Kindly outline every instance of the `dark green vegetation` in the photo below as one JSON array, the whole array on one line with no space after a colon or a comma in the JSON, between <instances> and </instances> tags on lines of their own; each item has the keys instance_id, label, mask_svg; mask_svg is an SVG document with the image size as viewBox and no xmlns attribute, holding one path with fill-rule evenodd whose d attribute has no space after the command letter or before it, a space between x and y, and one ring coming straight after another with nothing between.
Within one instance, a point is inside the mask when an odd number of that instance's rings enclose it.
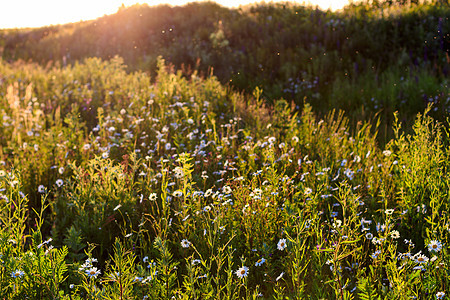
<instances>
[{"instance_id":1,"label":"dark green vegetation","mask_svg":"<svg viewBox=\"0 0 450 300\"><path fill-rule=\"evenodd\" d=\"M195 69L204 74L214 73L222 83L230 83L232 87L251 93L256 86L263 88L263 95L270 101L281 98L292 100L301 107L304 102L310 103L315 110L324 114L331 109L343 109L352 120L372 118L376 112L381 112L383 124L391 124L393 112L399 110L401 119L409 122L430 103L434 103L434 116L441 120L449 105L448 92L450 33L450 7L443 1L433 1L426 4L403 4L399 0L384 4L377 0L375 4L361 4L349 6L342 12L323 11L315 8L282 4L266 4L235 9L229 9L213 3L194 3L180 7L137 5L121 9L115 14L88 22L26 30L7 30L0 33L0 46L4 46L2 56L5 61L21 59L34 61L45 65L49 62L58 62L64 65L92 56L109 59L117 55L123 58L129 70L143 70L155 75L157 57L161 55L165 60L188 75Z\"/></svg>"},{"instance_id":2,"label":"dark green vegetation","mask_svg":"<svg viewBox=\"0 0 450 300\"><path fill-rule=\"evenodd\" d=\"M447 80L448 8L437 4L383 7L354 6L339 14L305 8L264 5L233 11L211 4L194 4L179 8L134 6L93 22L42 29L48 36L39 38L38 31L6 32L0 75L0 299L362 299L444 299L450 284L450 141ZM162 60L147 43L125 51L139 36L146 22L158 24L173 36L165 41L157 30L147 36L170 62ZM433 32L434 23L442 33L420 47L402 36L426 37ZM392 132L383 144L376 139L380 131ZM379 51L381 42L392 43L390 51ZM269 56L273 45L279 45L280 55ZM284 27L299 34L283 38ZM381 121L364 119L380 111ZM374 31L372 40L363 37L366 29ZM209 76L208 66L213 66L218 77ZM196 12L198 19L188 17L187 11ZM234 50L237 44L247 46L246 50ZM291 60L281 54L291 49ZM348 108L346 113L327 108ZM154 16L137 18L137 12ZM314 51L327 48L326 56ZM262 72L253 63L264 64ZM194 27L194 23L215 25ZM35 63L15 60L21 57ZM297 90L286 92L287 85ZM340 46L332 46L332 37ZM388 38L397 33L398 40Z\"/></svg>"}]
</instances>

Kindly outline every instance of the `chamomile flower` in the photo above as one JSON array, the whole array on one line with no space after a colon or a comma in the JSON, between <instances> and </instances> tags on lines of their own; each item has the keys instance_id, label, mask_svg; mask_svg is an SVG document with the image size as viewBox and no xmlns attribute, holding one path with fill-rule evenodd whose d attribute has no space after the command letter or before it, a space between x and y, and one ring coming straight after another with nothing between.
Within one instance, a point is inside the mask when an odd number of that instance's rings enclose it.
<instances>
[{"instance_id":1,"label":"chamomile flower","mask_svg":"<svg viewBox=\"0 0 450 300\"><path fill-rule=\"evenodd\" d=\"M46 191L46 189L44 185L39 185L38 188L38 192L41 193L45 193Z\"/></svg>"},{"instance_id":2,"label":"chamomile flower","mask_svg":"<svg viewBox=\"0 0 450 300\"><path fill-rule=\"evenodd\" d=\"M393 239L397 239L400 238L400 235L399 231L395 230L393 230L390 234L390 235Z\"/></svg>"},{"instance_id":3,"label":"chamomile flower","mask_svg":"<svg viewBox=\"0 0 450 300\"><path fill-rule=\"evenodd\" d=\"M428 245L428 249L431 253L432 251L435 252L440 252L442 248L442 243L440 241L436 240L432 240Z\"/></svg>"},{"instance_id":4,"label":"chamomile flower","mask_svg":"<svg viewBox=\"0 0 450 300\"><path fill-rule=\"evenodd\" d=\"M236 270L235 274L241 279L248 276L248 269L249 271L248 267L244 266L242 266L242 267L237 270Z\"/></svg>"},{"instance_id":5,"label":"chamomile flower","mask_svg":"<svg viewBox=\"0 0 450 300\"><path fill-rule=\"evenodd\" d=\"M191 243L191 241L190 243L187 239L183 239L181 242L181 246L184 248L189 248Z\"/></svg>"},{"instance_id":6,"label":"chamomile flower","mask_svg":"<svg viewBox=\"0 0 450 300\"><path fill-rule=\"evenodd\" d=\"M155 193L151 193L149 197L149 200L152 201L158 200L157 199L157 194Z\"/></svg>"},{"instance_id":7,"label":"chamomile flower","mask_svg":"<svg viewBox=\"0 0 450 300\"><path fill-rule=\"evenodd\" d=\"M392 214L394 211L394 209L386 209L385 211L386 215L392 215Z\"/></svg>"},{"instance_id":8,"label":"chamomile flower","mask_svg":"<svg viewBox=\"0 0 450 300\"><path fill-rule=\"evenodd\" d=\"M184 194L183 193L181 190L177 190L173 192L173 196L176 197L180 197Z\"/></svg>"},{"instance_id":9,"label":"chamomile flower","mask_svg":"<svg viewBox=\"0 0 450 300\"><path fill-rule=\"evenodd\" d=\"M277 245L277 249L281 251L282 251L286 248L287 244L286 243L286 239L280 239Z\"/></svg>"},{"instance_id":10,"label":"chamomile flower","mask_svg":"<svg viewBox=\"0 0 450 300\"><path fill-rule=\"evenodd\" d=\"M428 258L428 257L422 254L417 253L419 254L415 256L415 262L420 264L427 263L429 259Z\"/></svg>"},{"instance_id":11,"label":"chamomile flower","mask_svg":"<svg viewBox=\"0 0 450 300\"><path fill-rule=\"evenodd\" d=\"M85 271L86 275L88 275L90 277L96 278L99 274L100 276L101 271L99 270L95 267L92 267L86 270Z\"/></svg>"},{"instance_id":12,"label":"chamomile flower","mask_svg":"<svg viewBox=\"0 0 450 300\"><path fill-rule=\"evenodd\" d=\"M380 250L376 250L373 254L371 254L372 259L377 259L378 257L381 253L381 251Z\"/></svg>"},{"instance_id":13,"label":"chamomile flower","mask_svg":"<svg viewBox=\"0 0 450 300\"><path fill-rule=\"evenodd\" d=\"M11 273L11 277L16 278L20 278L25 274L24 271L17 269Z\"/></svg>"},{"instance_id":14,"label":"chamomile flower","mask_svg":"<svg viewBox=\"0 0 450 300\"><path fill-rule=\"evenodd\" d=\"M266 260L264 259L266 258L260 258L255 264L255 266L260 266L264 264Z\"/></svg>"},{"instance_id":15,"label":"chamomile flower","mask_svg":"<svg viewBox=\"0 0 450 300\"><path fill-rule=\"evenodd\" d=\"M223 187L223 192L226 194L230 194L232 191L230 187L226 185Z\"/></svg>"},{"instance_id":16,"label":"chamomile flower","mask_svg":"<svg viewBox=\"0 0 450 300\"><path fill-rule=\"evenodd\" d=\"M440 292L436 293L436 299L444 299L445 293L446 292Z\"/></svg>"}]
</instances>

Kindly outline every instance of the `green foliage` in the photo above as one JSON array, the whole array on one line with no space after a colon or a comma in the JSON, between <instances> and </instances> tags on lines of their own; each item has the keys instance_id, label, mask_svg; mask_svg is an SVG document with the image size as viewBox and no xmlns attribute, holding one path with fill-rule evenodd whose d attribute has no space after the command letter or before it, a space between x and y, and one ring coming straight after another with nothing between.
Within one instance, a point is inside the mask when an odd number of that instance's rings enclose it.
<instances>
[{"instance_id":1,"label":"green foliage","mask_svg":"<svg viewBox=\"0 0 450 300\"><path fill-rule=\"evenodd\" d=\"M252 96L237 93L223 86L216 77L201 78L194 73L191 77L172 71L160 57L154 83L142 72L126 73L119 58L109 63L95 58L71 67L46 69L32 64L0 64L8 79L0 88L1 139L0 160L0 298L11 299L204 299L392 299L434 299L449 286L448 270L449 216L449 126L430 116L434 105L418 115L411 129L395 115L394 138L385 145L377 142L380 121L351 123L342 111L333 110L321 118L313 112L312 104L305 103L300 109L283 99L275 100L272 106L265 101L262 87L254 89Z\"/></svg>"},{"instance_id":2,"label":"green foliage","mask_svg":"<svg viewBox=\"0 0 450 300\"><path fill-rule=\"evenodd\" d=\"M154 79L159 71L158 57L162 55L172 65L189 77L197 70L202 74L214 73L221 81L239 90L249 92L258 87L264 87L264 95L271 100L285 98L302 108L304 101L312 104L317 112L324 113L332 109L343 109L352 120L366 119L381 111L382 120L389 126L393 112L399 110L402 118L410 120L431 101L436 105L435 117L442 121L449 104L448 91L450 12L448 4L440 0L413 1L358 1L348 5L341 11L324 11L315 7L286 3L255 4L238 8L224 8L212 2L202 2L173 7L162 5L150 7L146 4L120 8L117 13L86 22L33 29L0 31L0 42L4 44L2 55L4 60L32 60L44 65L77 66L82 61L94 56L113 62L107 65L97 60L94 64L103 66L102 73L95 72L83 78L91 84L79 90L69 88L74 84L71 78L64 78L65 86L54 96L71 99L80 92L95 108L80 113L92 114L104 99L112 98L118 101L130 94L125 91L110 95L111 88L117 85L126 86L125 82L116 82L126 67L120 64L116 56L120 56L131 71L148 70ZM94 65L90 59L89 69ZM75 94L67 94L70 89Z\"/></svg>"},{"instance_id":3,"label":"green foliage","mask_svg":"<svg viewBox=\"0 0 450 300\"><path fill-rule=\"evenodd\" d=\"M361 278L358 283L358 295L361 300L374 300L381 299L381 297L377 294L376 290L373 285L372 286L367 278Z\"/></svg>"}]
</instances>

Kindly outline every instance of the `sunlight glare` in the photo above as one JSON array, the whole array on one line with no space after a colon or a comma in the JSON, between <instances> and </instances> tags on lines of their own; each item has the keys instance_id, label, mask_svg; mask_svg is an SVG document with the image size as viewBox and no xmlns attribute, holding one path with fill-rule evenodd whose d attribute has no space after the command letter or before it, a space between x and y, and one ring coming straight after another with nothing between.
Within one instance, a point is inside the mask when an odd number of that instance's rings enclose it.
<instances>
[{"instance_id":1,"label":"sunlight glare","mask_svg":"<svg viewBox=\"0 0 450 300\"><path fill-rule=\"evenodd\" d=\"M193 1L185 0L150 0L146 1L142 0L79 0L75 1L71 0L17 0L13 1L1 1L0 6L0 28L33 27L37 27L75 22L94 19L102 16L106 14L114 14L122 4L129 6L138 3L146 3L152 6L164 3L172 5L182 5ZM330 8L334 10L342 8L349 0L301 0L296 3L309 3L317 5L323 9ZM258 2L254 0L217 0L216 2L223 6L232 7Z\"/></svg>"}]
</instances>

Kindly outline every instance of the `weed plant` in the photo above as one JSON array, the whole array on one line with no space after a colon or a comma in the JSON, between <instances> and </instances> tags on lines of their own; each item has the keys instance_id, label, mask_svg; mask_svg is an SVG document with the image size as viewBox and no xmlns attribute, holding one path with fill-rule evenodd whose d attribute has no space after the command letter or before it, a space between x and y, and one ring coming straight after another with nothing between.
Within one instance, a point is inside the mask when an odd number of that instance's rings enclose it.
<instances>
[{"instance_id":1,"label":"weed plant","mask_svg":"<svg viewBox=\"0 0 450 300\"><path fill-rule=\"evenodd\" d=\"M432 106L417 116L409 135L399 119L394 124L395 137L382 147L376 138L380 123L360 122L353 128L342 111L332 111L320 120L307 103L301 108L282 99L267 106L261 89L255 89L252 96L236 93L225 87L214 77L201 78L195 73L188 77L170 70L162 59L158 60L158 73L153 82L144 72L127 73L120 58L108 62L93 58L72 66L44 68L34 64L0 64L0 111L2 121L0 128L0 297L6 299L382 299L444 299L449 287L449 138L448 125L429 116Z\"/></svg>"}]
</instances>

